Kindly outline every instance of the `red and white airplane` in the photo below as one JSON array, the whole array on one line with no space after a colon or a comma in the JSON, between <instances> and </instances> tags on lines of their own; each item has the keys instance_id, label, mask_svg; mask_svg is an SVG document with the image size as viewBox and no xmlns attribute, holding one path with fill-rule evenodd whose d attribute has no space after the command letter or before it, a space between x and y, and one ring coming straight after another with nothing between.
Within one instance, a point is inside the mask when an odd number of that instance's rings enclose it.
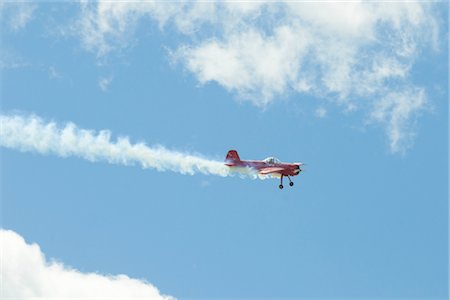
<instances>
[{"instance_id":1,"label":"red and white airplane","mask_svg":"<svg viewBox=\"0 0 450 300\"><path fill-rule=\"evenodd\" d=\"M261 161L255 160L241 160L236 150L230 150L227 154L225 164L231 168L250 168L255 170L261 175L269 175L282 178L278 188L283 189L283 177L287 177L289 180L289 185L293 186L294 184L289 176L295 176L299 174L302 170L300 167L304 164L300 163L285 163L281 161L274 157L269 157Z\"/></svg>"}]
</instances>

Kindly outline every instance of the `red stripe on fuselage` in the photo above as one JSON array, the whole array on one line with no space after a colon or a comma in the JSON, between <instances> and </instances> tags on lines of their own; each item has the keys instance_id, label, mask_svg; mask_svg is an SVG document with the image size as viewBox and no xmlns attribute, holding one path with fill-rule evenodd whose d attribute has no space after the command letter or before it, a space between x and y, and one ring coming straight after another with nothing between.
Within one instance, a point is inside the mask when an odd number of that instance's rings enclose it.
<instances>
[{"instance_id":1,"label":"red stripe on fuselage","mask_svg":"<svg viewBox=\"0 0 450 300\"><path fill-rule=\"evenodd\" d=\"M263 169L268 168L283 168L283 170L278 173L281 174L285 176L295 176L299 174L300 173L300 169L299 164L280 163L278 164L271 164L260 161L240 160L242 161L234 162L227 162L226 165L230 167L251 168L260 171Z\"/></svg>"}]
</instances>

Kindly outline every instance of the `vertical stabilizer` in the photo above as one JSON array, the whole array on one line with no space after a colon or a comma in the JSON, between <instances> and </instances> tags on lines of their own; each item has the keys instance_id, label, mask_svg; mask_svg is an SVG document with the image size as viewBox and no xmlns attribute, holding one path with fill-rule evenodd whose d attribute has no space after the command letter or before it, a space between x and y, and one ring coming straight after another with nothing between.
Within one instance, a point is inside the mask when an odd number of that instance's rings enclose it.
<instances>
[{"instance_id":1,"label":"vertical stabilizer","mask_svg":"<svg viewBox=\"0 0 450 300\"><path fill-rule=\"evenodd\" d=\"M226 160L224 160L228 163L237 163L241 161L239 156L236 150L231 150L227 152Z\"/></svg>"}]
</instances>

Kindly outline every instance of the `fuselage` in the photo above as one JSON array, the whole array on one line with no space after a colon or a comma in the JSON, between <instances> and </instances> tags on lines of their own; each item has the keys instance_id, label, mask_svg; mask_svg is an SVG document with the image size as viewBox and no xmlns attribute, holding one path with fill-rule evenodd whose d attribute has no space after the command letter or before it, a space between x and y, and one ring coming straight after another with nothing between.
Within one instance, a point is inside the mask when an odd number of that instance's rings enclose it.
<instances>
[{"instance_id":1,"label":"fuselage","mask_svg":"<svg viewBox=\"0 0 450 300\"><path fill-rule=\"evenodd\" d=\"M242 160L238 161L228 161L224 164L230 167L251 168L256 170L261 171L268 168L278 168L283 169L275 173L285 176L294 176L298 175L301 171L300 166L302 165L299 163L268 163L264 161L252 160Z\"/></svg>"}]
</instances>

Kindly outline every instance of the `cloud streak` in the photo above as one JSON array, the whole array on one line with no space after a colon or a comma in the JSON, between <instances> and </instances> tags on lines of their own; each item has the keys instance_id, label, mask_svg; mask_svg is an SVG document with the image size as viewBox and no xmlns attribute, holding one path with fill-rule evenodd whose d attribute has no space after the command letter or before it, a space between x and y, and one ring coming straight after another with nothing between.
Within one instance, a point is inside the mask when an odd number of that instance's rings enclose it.
<instances>
[{"instance_id":1,"label":"cloud streak","mask_svg":"<svg viewBox=\"0 0 450 300\"><path fill-rule=\"evenodd\" d=\"M61 157L79 157L92 162L102 161L114 164L127 165L138 165L145 169L155 169L159 171L170 171L191 175L199 173L211 175L226 176L230 174L228 169L223 162L211 160L198 156L169 150L161 146L150 147L143 143L131 144L128 137L119 137L115 141L111 139L111 131L103 130L98 132L78 128L75 124L71 123L60 126L54 122L46 122L36 116L2 115L0 117L0 146L25 152L36 152L42 154L54 154Z\"/></svg>"},{"instance_id":2,"label":"cloud streak","mask_svg":"<svg viewBox=\"0 0 450 300\"><path fill-rule=\"evenodd\" d=\"M83 273L75 269L67 267L63 263L55 261L48 261L37 244L27 244L22 236L11 230L0 229L0 247L2 251L2 282L1 299L8 299L107 299L142 299L167 300L175 298L166 295L162 295L156 287L144 280L134 279L122 274L118 275L103 275L96 273Z\"/></svg>"}]
</instances>

